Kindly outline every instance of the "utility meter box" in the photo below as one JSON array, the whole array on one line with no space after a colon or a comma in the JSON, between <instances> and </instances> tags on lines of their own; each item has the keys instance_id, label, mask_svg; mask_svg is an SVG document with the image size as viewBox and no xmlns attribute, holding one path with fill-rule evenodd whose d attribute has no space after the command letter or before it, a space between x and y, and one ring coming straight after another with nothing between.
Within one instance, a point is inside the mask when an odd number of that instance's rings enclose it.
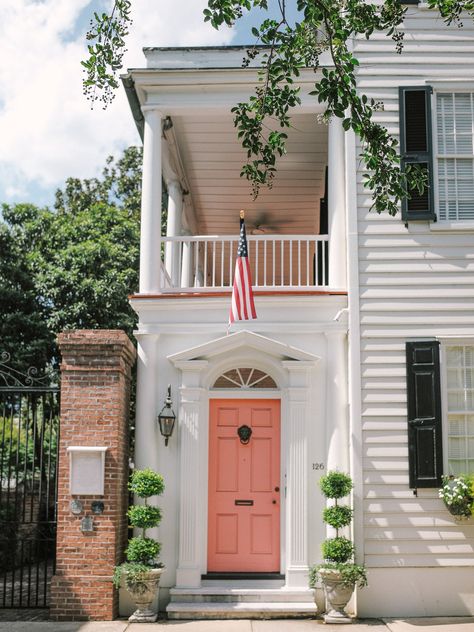
<instances>
[{"instance_id":1,"label":"utility meter box","mask_svg":"<svg viewBox=\"0 0 474 632\"><path fill-rule=\"evenodd\" d=\"M88 495L97 496L104 496L105 453L108 447L100 446L70 446L66 448L69 454L70 464L70 494L82 496Z\"/></svg>"}]
</instances>

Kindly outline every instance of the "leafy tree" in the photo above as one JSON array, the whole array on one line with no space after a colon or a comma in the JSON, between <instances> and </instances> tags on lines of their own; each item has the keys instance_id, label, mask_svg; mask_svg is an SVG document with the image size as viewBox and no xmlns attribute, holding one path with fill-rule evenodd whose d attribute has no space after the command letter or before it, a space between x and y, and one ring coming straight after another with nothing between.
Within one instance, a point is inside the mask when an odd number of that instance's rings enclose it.
<instances>
[{"instance_id":1,"label":"leafy tree","mask_svg":"<svg viewBox=\"0 0 474 632\"><path fill-rule=\"evenodd\" d=\"M266 45L267 49L249 48L244 66L258 55L261 62L259 84L248 102L239 103L233 108L234 122L247 154L248 161L242 168L241 175L249 180L257 197L261 185L271 186L275 173L276 158L285 153L286 130L291 126L291 110L300 103L299 89L294 83L302 68L308 67L317 71L313 95L321 103L325 104L324 118L340 117L345 130L353 129L362 142L362 159L366 166L365 184L373 193L373 207L378 212L387 211L393 215L397 213L400 200L415 188L422 192L427 182L426 173L417 166L401 171L398 143L383 126L374 122L373 114L382 104L368 98L357 89L356 78L359 62L352 52L350 44L353 37L370 38L376 31L392 38L396 52L401 54L403 47L403 20L407 9L397 0L381 0L378 4L367 0L292 0L291 4L300 12L296 23L288 22L286 9L291 0L277 0L281 16L277 19L266 18L252 32L257 44ZM131 0L115 0L111 14L95 14L87 37L90 43L88 59L82 62L86 73L84 85L87 96L95 103L101 91L104 108L113 99L130 21ZM204 11L204 19L217 29L224 25L231 26L247 11L258 9L268 10L269 0L208 0L208 6ZM463 13L472 18L474 14L474 0L427 0L428 6L439 13L447 24L454 23L461 26ZM330 68L319 68L321 53L330 53L334 65Z\"/></svg>"},{"instance_id":2,"label":"leafy tree","mask_svg":"<svg viewBox=\"0 0 474 632\"><path fill-rule=\"evenodd\" d=\"M73 328L122 328L131 336L137 319L128 302L128 295L138 289L139 245L139 216L141 185L141 150L133 147L126 150L120 160L108 159L101 178L81 180L69 178L64 187L57 192L54 210L23 204L3 207L3 219L0 223L0 278L4 290L1 295L0 350L10 351L14 359L20 349L24 355L23 368L34 361L40 367L56 357L55 339L58 332Z\"/></svg>"},{"instance_id":3,"label":"leafy tree","mask_svg":"<svg viewBox=\"0 0 474 632\"><path fill-rule=\"evenodd\" d=\"M23 230L11 219L11 208L3 206L4 221L0 223L0 315L0 352L10 357L9 367L17 371L26 371L29 366L44 367L51 360L52 348L54 337L46 322L47 315L45 307L38 298L34 280L27 258L30 245ZM32 217L42 216L43 211L31 205L17 205L18 214L28 223Z\"/></svg>"}]
</instances>

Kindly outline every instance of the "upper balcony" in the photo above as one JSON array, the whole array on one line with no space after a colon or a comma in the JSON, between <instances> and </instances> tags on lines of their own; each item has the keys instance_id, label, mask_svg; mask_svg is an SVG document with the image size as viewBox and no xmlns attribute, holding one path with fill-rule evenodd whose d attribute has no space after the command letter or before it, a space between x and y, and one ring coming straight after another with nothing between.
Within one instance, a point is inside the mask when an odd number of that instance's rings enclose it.
<instances>
[{"instance_id":1,"label":"upper balcony","mask_svg":"<svg viewBox=\"0 0 474 632\"><path fill-rule=\"evenodd\" d=\"M294 113L287 143L287 154L278 161L273 189L262 188L257 200L252 199L250 184L239 175L247 156L237 137L230 110L237 102L248 99L258 81L255 68L241 68L245 47L220 49L146 49L147 68L129 71L124 82L134 117L144 142L140 275L140 294L152 297L179 294L198 295L231 292L239 234L239 210L244 209L254 292L260 293L340 293L346 291L345 182L344 134L338 120L327 125L319 123L317 115L322 109L309 94L315 81L312 71L301 73L302 104ZM162 236L161 215L163 192L167 194L166 236Z\"/></svg>"},{"instance_id":2,"label":"upper balcony","mask_svg":"<svg viewBox=\"0 0 474 632\"><path fill-rule=\"evenodd\" d=\"M289 292L287 291L328 291L328 235L248 235L248 252L254 291ZM238 237L226 235L216 236L188 236L166 237L160 239L160 251L164 254L160 267L159 290L163 294L180 292L195 293L226 291L232 289L236 255L238 246Z\"/></svg>"}]
</instances>

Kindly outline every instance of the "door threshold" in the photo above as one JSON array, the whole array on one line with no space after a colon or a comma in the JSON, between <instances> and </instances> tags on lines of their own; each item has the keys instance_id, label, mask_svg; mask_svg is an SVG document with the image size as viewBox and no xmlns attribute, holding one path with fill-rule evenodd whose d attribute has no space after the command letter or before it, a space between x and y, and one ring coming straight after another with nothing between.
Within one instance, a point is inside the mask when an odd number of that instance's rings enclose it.
<instances>
[{"instance_id":1,"label":"door threshold","mask_svg":"<svg viewBox=\"0 0 474 632\"><path fill-rule=\"evenodd\" d=\"M200 576L203 581L210 580L253 580L251 579L260 580L285 580L285 575L277 572L209 572Z\"/></svg>"}]
</instances>

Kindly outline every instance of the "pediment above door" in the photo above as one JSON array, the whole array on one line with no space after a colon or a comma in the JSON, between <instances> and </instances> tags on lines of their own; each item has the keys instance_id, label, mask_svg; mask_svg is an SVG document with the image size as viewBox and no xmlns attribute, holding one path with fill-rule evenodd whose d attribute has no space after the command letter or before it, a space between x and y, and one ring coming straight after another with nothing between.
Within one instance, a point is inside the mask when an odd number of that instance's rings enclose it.
<instances>
[{"instance_id":1,"label":"pediment above door","mask_svg":"<svg viewBox=\"0 0 474 632\"><path fill-rule=\"evenodd\" d=\"M247 330L243 330L232 334L209 341L168 356L168 360L176 365L183 362L196 361L208 361L224 354L228 355L243 350L254 350L272 357L281 361L297 362L315 364L319 361L320 357L279 341Z\"/></svg>"}]
</instances>

